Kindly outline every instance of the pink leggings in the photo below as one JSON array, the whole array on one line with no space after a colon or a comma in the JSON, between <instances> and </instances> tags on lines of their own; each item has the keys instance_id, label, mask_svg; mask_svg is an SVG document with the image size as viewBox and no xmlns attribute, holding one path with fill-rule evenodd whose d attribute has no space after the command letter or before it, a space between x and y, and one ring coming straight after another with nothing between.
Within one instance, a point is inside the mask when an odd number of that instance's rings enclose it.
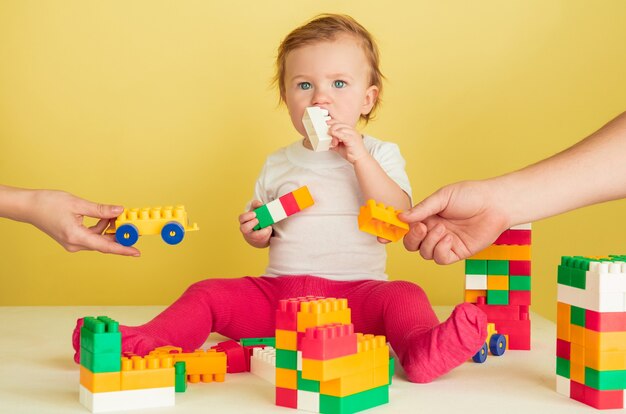
<instances>
[{"instance_id":1,"label":"pink leggings","mask_svg":"<svg viewBox=\"0 0 626 414\"><path fill-rule=\"evenodd\" d=\"M342 282L311 276L284 276L280 277L247 277L231 279L209 279L196 283L189 287L177 301L145 325L134 327L121 326L123 341L122 351L142 355L159 346L172 345L188 350L199 348L212 331L236 340L248 337L271 337L275 335L275 313L279 299L311 295L324 297L347 298L356 332L385 335L399 359L411 382L429 382L469 359L484 344L486 333L486 315L476 307L467 303L457 306L448 320L440 324L423 290L415 284L404 281L376 281L370 280ZM79 323L74 333L74 347L78 354Z\"/></svg>"}]
</instances>

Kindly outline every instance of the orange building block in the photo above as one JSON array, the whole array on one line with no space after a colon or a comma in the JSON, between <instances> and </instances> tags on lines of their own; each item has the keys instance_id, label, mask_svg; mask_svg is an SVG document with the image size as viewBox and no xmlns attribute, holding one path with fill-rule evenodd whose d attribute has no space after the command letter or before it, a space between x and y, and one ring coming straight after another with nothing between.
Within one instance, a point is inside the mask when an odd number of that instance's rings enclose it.
<instances>
[{"instance_id":1,"label":"orange building block","mask_svg":"<svg viewBox=\"0 0 626 414\"><path fill-rule=\"evenodd\" d=\"M276 387L288 389L297 390L298 389L297 384L297 370L282 368L276 368Z\"/></svg>"},{"instance_id":2,"label":"orange building block","mask_svg":"<svg viewBox=\"0 0 626 414\"><path fill-rule=\"evenodd\" d=\"M276 329L275 334L275 344L277 349L290 350L297 351L298 339L298 334L296 331L292 331L280 329Z\"/></svg>"},{"instance_id":3,"label":"orange building block","mask_svg":"<svg viewBox=\"0 0 626 414\"><path fill-rule=\"evenodd\" d=\"M527 261L531 260L531 245L492 245L469 258L475 260L506 260Z\"/></svg>"},{"instance_id":4,"label":"orange building block","mask_svg":"<svg viewBox=\"0 0 626 414\"><path fill-rule=\"evenodd\" d=\"M389 370L388 366L382 365L372 369L374 370L361 372L351 375L345 376L329 381L320 382L320 394L342 397L369 390L370 389L389 384Z\"/></svg>"},{"instance_id":5,"label":"orange building block","mask_svg":"<svg viewBox=\"0 0 626 414\"><path fill-rule=\"evenodd\" d=\"M182 353L182 349L176 347L167 346L154 349L149 355L170 354L173 358L173 364L179 361L184 361L186 365L187 376L190 383L205 382L224 382L225 376L227 369L227 359L225 353L210 349L206 351L202 350L197 350L192 353Z\"/></svg>"},{"instance_id":6,"label":"orange building block","mask_svg":"<svg viewBox=\"0 0 626 414\"><path fill-rule=\"evenodd\" d=\"M557 338L566 341L570 342L571 332L570 334L571 309L571 305L561 302L557 302Z\"/></svg>"},{"instance_id":7,"label":"orange building block","mask_svg":"<svg viewBox=\"0 0 626 414\"><path fill-rule=\"evenodd\" d=\"M482 297L486 297L488 291L484 290L466 290L465 293L465 302L472 303L477 303L479 297L484 296Z\"/></svg>"},{"instance_id":8,"label":"orange building block","mask_svg":"<svg viewBox=\"0 0 626 414\"><path fill-rule=\"evenodd\" d=\"M121 390L133 390L151 388L175 387L175 374L173 364L173 357L164 353L160 355L149 355L145 357L134 356L130 358L122 358L121 375Z\"/></svg>"},{"instance_id":9,"label":"orange building block","mask_svg":"<svg viewBox=\"0 0 626 414\"><path fill-rule=\"evenodd\" d=\"M297 332L305 332L307 328L315 327L334 323L351 324L351 310L348 308L347 299L326 298L300 303L300 309L297 315Z\"/></svg>"},{"instance_id":10,"label":"orange building block","mask_svg":"<svg viewBox=\"0 0 626 414\"><path fill-rule=\"evenodd\" d=\"M80 384L93 393L109 392L121 390L121 379L120 372L94 373L82 365L80 365Z\"/></svg>"},{"instance_id":11,"label":"orange building block","mask_svg":"<svg viewBox=\"0 0 626 414\"><path fill-rule=\"evenodd\" d=\"M501 275L487 275L487 286L488 290L509 290L509 277Z\"/></svg>"},{"instance_id":12,"label":"orange building block","mask_svg":"<svg viewBox=\"0 0 626 414\"><path fill-rule=\"evenodd\" d=\"M388 207L371 199L366 202L366 205L361 207L358 219L358 224L360 230L391 241L396 241L403 237L409 230L409 225L401 221L396 217L402 210L396 210L390 206Z\"/></svg>"},{"instance_id":13,"label":"orange building block","mask_svg":"<svg viewBox=\"0 0 626 414\"><path fill-rule=\"evenodd\" d=\"M314 201L309 191L307 186L303 186L293 191L292 193L301 211L302 210L313 205Z\"/></svg>"}]
</instances>

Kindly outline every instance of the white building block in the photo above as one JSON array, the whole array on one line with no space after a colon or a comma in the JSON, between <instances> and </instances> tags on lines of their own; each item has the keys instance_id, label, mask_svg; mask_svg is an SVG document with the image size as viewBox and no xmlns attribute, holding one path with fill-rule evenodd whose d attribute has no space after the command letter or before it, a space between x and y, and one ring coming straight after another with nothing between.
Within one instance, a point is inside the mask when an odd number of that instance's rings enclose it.
<instances>
[{"instance_id":1,"label":"white building block","mask_svg":"<svg viewBox=\"0 0 626 414\"><path fill-rule=\"evenodd\" d=\"M280 199L276 199L266 204L266 206L275 224L276 223L288 217L281 202Z\"/></svg>"},{"instance_id":2,"label":"white building block","mask_svg":"<svg viewBox=\"0 0 626 414\"><path fill-rule=\"evenodd\" d=\"M487 275L466 275L465 289L470 290L487 290Z\"/></svg>"},{"instance_id":3,"label":"white building block","mask_svg":"<svg viewBox=\"0 0 626 414\"><path fill-rule=\"evenodd\" d=\"M559 375L556 375L556 391L560 394L570 397L570 379L567 378Z\"/></svg>"},{"instance_id":4,"label":"white building block","mask_svg":"<svg viewBox=\"0 0 626 414\"><path fill-rule=\"evenodd\" d=\"M79 395L79 400L81 404L94 413L118 411L173 406L175 405L175 387L154 388L134 390L117 391L111 392L93 393L80 384Z\"/></svg>"},{"instance_id":5,"label":"white building block","mask_svg":"<svg viewBox=\"0 0 626 414\"><path fill-rule=\"evenodd\" d=\"M297 409L316 413L320 413L320 394L316 392L299 390L297 392Z\"/></svg>"},{"instance_id":6,"label":"white building block","mask_svg":"<svg viewBox=\"0 0 626 414\"><path fill-rule=\"evenodd\" d=\"M263 348L253 348L250 364L250 372L275 385L276 371L275 364L276 366L276 350L272 347L267 347Z\"/></svg>"},{"instance_id":7,"label":"white building block","mask_svg":"<svg viewBox=\"0 0 626 414\"><path fill-rule=\"evenodd\" d=\"M308 137L315 152L317 152L329 150L332 139L328 134L329 127L326 122L331 119L327 110L317 107L306 107L302 120L304 126Z\"/></svg>"}]
</instances>

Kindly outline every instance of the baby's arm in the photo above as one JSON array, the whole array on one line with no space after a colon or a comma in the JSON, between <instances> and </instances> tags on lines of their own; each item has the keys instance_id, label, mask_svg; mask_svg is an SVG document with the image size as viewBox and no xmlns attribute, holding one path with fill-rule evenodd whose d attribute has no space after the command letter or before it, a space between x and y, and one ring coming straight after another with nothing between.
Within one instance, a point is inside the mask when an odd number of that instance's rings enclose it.
<instances>
[{"instance_id":1,"label":"baby's arm","mask_svg":"<svg viewBox=\"0 0 626 414\"><path fill-rule=\"evenodd\" d=\"M360 187L365 199L373 199L386 205L403 210L410 208L410 198L395 181L388 176L376 159L366 150L361 134L353 128L348 125L332 120L329 123L329 135L333 136L332 148L353 165Z\"/></svg>"},{"instance_id":2,"label":"baby's arm","mask_svg":"<svg viewBox=\"0 0 626 414\"><path fill-rule=\"evenodd\" d=\"M271 226L255 231L254 228L259 222L253 210L264 204L258 200L252 200L250 211L244 213L239 216L240 230L247 243L254 247L261 248L269 247L269 241L272 234L272 228Z\"/></svg>"}]
</instances>

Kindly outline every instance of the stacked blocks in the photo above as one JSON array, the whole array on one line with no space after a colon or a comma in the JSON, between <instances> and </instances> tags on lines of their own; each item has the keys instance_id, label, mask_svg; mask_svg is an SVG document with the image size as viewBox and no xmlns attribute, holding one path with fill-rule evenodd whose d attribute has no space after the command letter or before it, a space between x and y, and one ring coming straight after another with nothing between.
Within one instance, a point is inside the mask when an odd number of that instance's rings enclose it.
<instances>
[{"instance_id":1,"label":"stacked blocks","mask_svg":"<svg viewBox=\"0 0 626 414\"><path fill-rule=\"evenodd\" d=\"M313 205L314 201L307 187L303 186L268 203L255 209L254 211L259 222L253 229L258 230L267 227L284 219L304 209Z\"/></svg>"},{"instance_id":2,"label":"stacked blocks","mask_svg":"<svg viewBox=\"0 0 626 414\"><path fill-rule=\"evenodd\" d=\"M328 134L329 127L327 121L331 119L327 110L317 107L307 107L303 116L302 121L313 150L317 152L329 150L332 140L332 139Z\"/></svg>"},{"instance_id":3,"label":"stacked blocks","mask_svg":"<svg viewBox=\"0 0 626 414\"><path fill-rule=\"evenodd\" d=\"M408 232L409 228L408 224L398 220L397 215L402 211L389 207L370 199L360 208L360 212L358 218L358 224L360 230L394 242L400 239Z\"/></svg>"},{"instance_id":4,"label":"stacked blocks","mask_svg":"<svg viewBox=\"0 0 626 414\"><path fill-rule=\"evenodd\" d=\"M465 265L466 280L465 289L465 301L475 304L487 314L488 321L494 323L498 332L508 336L509 340L508 345L509 349L526 350L530 349L530 331L529 308L531 301L531 228L530 224L513 227L505 232L489 247L466 260Z\"/></svg>"},{"instance_id":5,"label":"stacked blocks","mask_svg":"<svg viewBox=\"0 0 626 414\"><path fill-rule=\"evenodd\" d=\"M186 372L187 378L190 383L206 382L224 382L227 369L227 358L226 353L211 349L205 351L200 349L190 353L186 353L182 352L182 348L170 346L164 346L155 349L148 354L151 356L168 355L172 358L174 363L185 362Z\"/></svg>"},{"instance_id":6,"label":"stacked blocks","mask_svg":"<svg viewBox=\"0 0 626 414\"><path fill-rule=\"evenodd\" d=\"M304 297L280 301L276 316L276 405L320 413L352 413L388 403L388 387L390 383L390 366L389 349L384 336L366 335L355 333L346 299Z\"/></svg>"},{"instance_id":7,"label":"stacked blocks","mask_svg":"<svg viewBox=\"0 0 626 414\"><path fill-rule=\"evenodd\" d=\"M626 256L611 256L607 258L598 259L583 257L563 257L558 272L557 333L556 355L557 391L571 398L599 409L615 409L624 408L624 389L626 389Z\"/></svg>"},{"instance_id":8,"label":"stacked blocks","mask_svg":"<svg viewBox=\"0 0 626 414\"><path fill-rule=\"evenodd\" d=\"M167 355L156 357L143 357L121 358L121 335L118 323L110 318L101 316L97 318L85 317L80 339L81 351L80 384L79 401L92 412L103 412L154 407L171 406L175 404L175 374L172 358Z\"/></svg>"}]
</instances>

